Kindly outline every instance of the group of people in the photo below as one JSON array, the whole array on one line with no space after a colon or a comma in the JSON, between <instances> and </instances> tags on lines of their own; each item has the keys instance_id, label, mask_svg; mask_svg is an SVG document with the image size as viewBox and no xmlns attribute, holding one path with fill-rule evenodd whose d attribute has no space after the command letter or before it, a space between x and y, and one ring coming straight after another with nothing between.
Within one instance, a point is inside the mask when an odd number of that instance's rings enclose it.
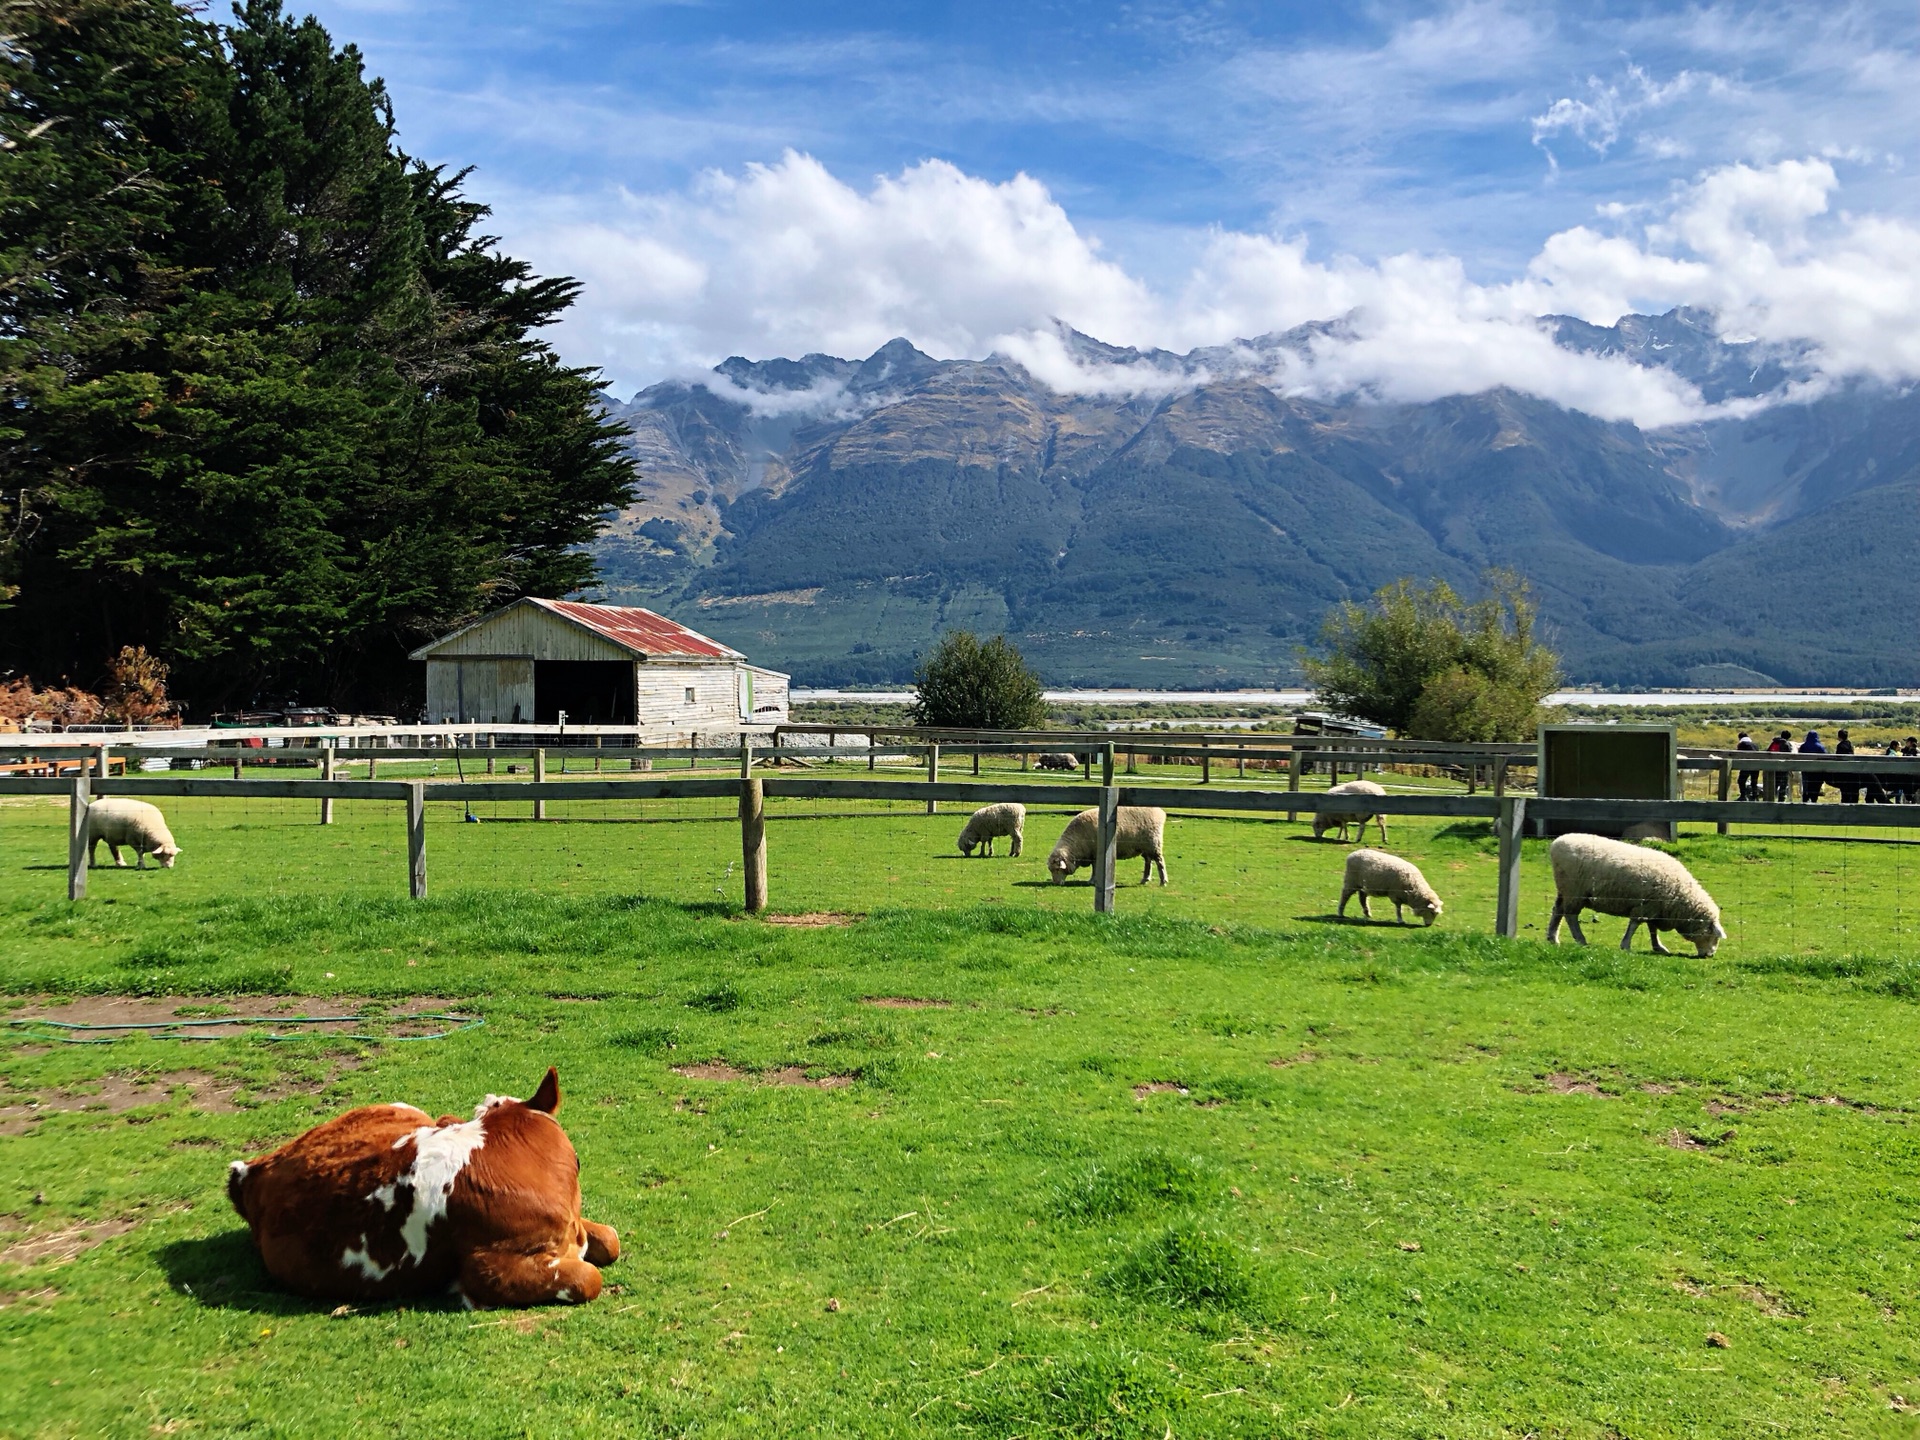
<instances>
[{"instance_id":1,"label":"group of people","mask_svg":"<svg viewBox=\"0 0 1920 1440\"><path fill-rule=\"evenodd\" d=\"M1802 802L1818 803L1827 784L1834 785L1843 804L1864 803L1916 803L1920 798L1920 767L1902 767L1897 774L1882 776L1859 770L1824 773L1810 769L1801 773ZM1816 730L1810 730L1796 748L1790 732L1782 729L1764 749L1769 753L1856 755L1848 730L1841 728L1831 753ZM1770 797L1763 792L1763 773L1756 770L1739 771L1739 795L1742 800L1788 800L1791 772L1777 771L1770 773ZM1888 740L1883 756L1920 760L1920 737L1908 736L1903 742ZM1742 730L1737 738L1736 749L1756 752L1762 750L1749 733Z\"/></svg>"}]
</instances>

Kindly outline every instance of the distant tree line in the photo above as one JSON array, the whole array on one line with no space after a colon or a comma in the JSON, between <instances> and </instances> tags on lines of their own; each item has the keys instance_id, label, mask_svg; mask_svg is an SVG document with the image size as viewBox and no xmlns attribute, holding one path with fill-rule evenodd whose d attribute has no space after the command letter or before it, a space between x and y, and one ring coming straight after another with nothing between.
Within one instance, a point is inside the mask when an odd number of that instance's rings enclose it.
<instances>
[{"instance_id":1,"label":"distant tree line","mask_svg":"<svg viewBox=\"0 0 1920 1440\"><path fill-rule=\"evenodd\" d=\"M97 687L124 648L140 647L171 668L173 694L195 713L277 697L399 708L415 687L404 653L427 637L520 594L568 594L594 579L581 545L631 492L619 430L602 418L593 374L564 366L536 334L574 301L574 280L536 277L480 230L488 211L462 194L463 177L404 155L384 87L314 21L288 19L275 0L249 0L222 26L168 0L13 0L0 6L0 638L0 672Z\"/></svg>"}]
</instances>

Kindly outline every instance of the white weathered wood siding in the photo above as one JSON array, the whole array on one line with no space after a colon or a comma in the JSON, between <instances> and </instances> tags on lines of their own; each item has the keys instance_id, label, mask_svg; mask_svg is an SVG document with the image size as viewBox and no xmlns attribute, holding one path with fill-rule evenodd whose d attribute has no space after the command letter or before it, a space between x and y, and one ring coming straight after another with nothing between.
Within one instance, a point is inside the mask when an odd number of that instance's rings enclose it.
<instances>
[{"instance_id":1,"label":"white weathered wood siding","mask_svg":"<svg viewBox=\"0 0 1920 1440\"><path fill-rule=\"evenodd\" d=\"M624 647L534 605L517 603L433 647L433 658L523 658L545 660L631 660L631 655Z\"/></svg>"},{"instance_id":2,"label":"white weathered wood siding","mask_svg":"<svg viewBox=\"0 0 1920 1440\"><path fill-rule=\"evenodd\" d=\"M644 743L686 738L690 734L719 737L738 733L742 727L738 698L738 673L746 668L733 660L702 663L678 659L651 659L636 665L636 714Z\"/></svg>"},{"instance_id":3,"label":"white weathered wood siding","mask_svg":"<svg viewBox=\"0 0 1920 1440\"><path fill-rule=\"evenodd\" d=\"M491 657L460 659L431 659L427 661L427 719L431 722L452 718L456 723L532 723L535 713L534 662L529 658Z\"/></svg>"},{"instance_id":4,"label":"white weathered wood siding","mask_svg":"<svg viewBox=\"0 0 1920 1440\"><path fill-rule=\"evenodd\" d=\"M752 706L752 724L769 726L787 723L789 716L789 675L756 666L747 665L742 667L752 676L753 701Z\"/></svg>"}]
</instances>

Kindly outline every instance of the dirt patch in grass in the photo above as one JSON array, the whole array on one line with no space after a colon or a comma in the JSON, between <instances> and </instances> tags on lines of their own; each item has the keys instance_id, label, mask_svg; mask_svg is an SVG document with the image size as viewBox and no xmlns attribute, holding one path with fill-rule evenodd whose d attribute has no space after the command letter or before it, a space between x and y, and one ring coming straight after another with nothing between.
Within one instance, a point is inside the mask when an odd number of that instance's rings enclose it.
<instances>
[{"instance_id":1,"label":"dirt patch in grass","mask_svg":"<svg viewBox=\"0 0 1920 1440\"><path fill-rule=\"evenodd\" d=\"M899 997L867 997L860 1000L861 1004L881 1008L904 1009L919 1009L950 1008L953 1002L942 999Z\"/></svg>"},{"instance_id":2,"label":"dirt patch in grass","mask_svg":"<svg viewBox=\"0 0 1920 1440\"><path fill-rule=\"evenodd\" d=\"M765 924L804 928L816 928L850 926L865 918L859 914L840 912L808 912L796 914L768 914L761 917Z\"/></svg>"},{"instance_id":3,"label":"dirt patch in grass","mask_svg":"<svg viewBox=\"0 0 1920 1440\"><path fill-rule=\"evenodd\" d=\"M703 1062L673 1067L673 1073L686 1078L719 1081L739 1081L753 1079L752 1073L722 1062Z\"/></svg>"},{"instance_id":4,"label":"dirt patch in grass","mask_svg":"<svg viewBox=\"0 0 1920 1440\"><path fill-rule=\"evenodd\" d=\"M1146 1100L1150 1095L1166 1093L1189 1095L1189 1089L1174 1082L1157 1081L1138 1084L1132 1087L1132 1094L1136 1100Z\"/></svg>"},{"instance_id":5,"label":"dirt patch in grass","mask_svg":"<svg viewBox=\"0 0 1920 1440\"><path fill-rule=\"evenodd\" d=\"M174 1038L229 1039L261 1033L333 1034L378 1032L394 1038L436 1033L446 1028L445 1022L419 1018L431 1012L458 1011L460 1006L439 997L416 997L395 1001L377 1001L361 998L263 995L238 997L228 1004L201 997L140 997L98 996L61 999L42 997L18 1003L7 1011L8 1028L44 1039L65 1034L57 1025L104 1027L84 1034L90 1040L138 1037L142 1030L122 1027L167 1026L171 1028L146 1032ZM295 1016L342 1016L324 1023L287 1026L283 1022ZM232 1023L235 1019L258 1020L254 1025ZM38 1029L34 1021L55 1022Z\"/></svg>"},{"instance_id":6,"label":"dirt patch in grass","mask_svg":"<svg viewBox=\"0 0 1920 1440\"><path fill-rule=\"evenodd\" d=\"M0 1135L22 1135L49 1115L63 1113L117 1114L174 1101L182 1088L191 1107L200 1113L233 1114L245 1108L237 1098L244 1090L250 1103L265 1103L297 1094L316 1094L344 1072L358 1066L350 1057L336 1057L323 1078L285 1081L258 1087L193 1069L157 1073L123 1072L104 1076L93 1090L59 1088L26 1095L0 1095Z\"/></svg>"},{"instance_id":7,"label":"dirt patch in grass","mask_svg":"<svg viewBox=\"0 0 1920 1440\"><path fill-rule=\"evenodd\" d=\"M845 1088L851 1085L856 1077L849 1074L831 1074L815 1077L808 1077L806 1067L795 1065L761 1072L757 1077L762 1083L791 1086L797 1085L825 1089Z\"/></svg>"},{"instance_id":8,"label":"dirt patch in grass","mask_svg":"<svg viewBox=\"0 0 1920 1440\"><path fill-rule=\"evenodd\" d=\"M34 1290L0 1291L0 1311L16 1304L26 1302L45 1303L57 1298L59 1291L53 1287L42 1287Z\"/></svg>"},{"instance_id":9,"label":"dirt patch in grass","mask_svg":"<svg viewBox=\"0 0 1920 1440\"><path fill-rule=\"evenodd\" d=\"M1552 1091L1559 1094L1576 1094L1612 1099L1595 1083L1590 1080L1561 1072L1555 1072L1545 1077L1545 1082Z\"/></svg>"},{"instance_id":10,"label":"dirt patch in grass","mask_svg":"<svg viewBox=\"0 0 1920 1440\"><path fill-rule=\"evenodd\" d=\"M1675 1093L1675 1085L1658 1082L1641 1082L1639 1088L1644 1093L1656 1095L1669 1095Z\"/></svg>"},{"instance_id":11,"label":"dirt patch in grass","mask_svg":"<svg viewBox=\"0 0 1920 1440\"><path fill-rule=\"evenodd\" d=\"M1782 1297L1755 1283L1743 1282L1725 1286L1715 1287L1717 1291L1752 1304L1764 1314L1774 1318L1794 1318L1801 1314Z\"/></svg>"},{"instance_id":12,"label":"dirt patch in grass","mask_svg":"<svg viewBox=\"0 0 1920 1440\"><path fill-rule=\"evenodd\" d=\"M1704 1103L1702 1108L1711 1116L1718 1118L1742 1113L1743 1107L1720 1100L1709 1100Z\"/></svg>"},{"instance_id":13,"label":"dirt patch in grass","mask_svg":"<svg viewBox=\"0 0 1920 1440\"><path fill-rule=\"evenodd\" d=\"M30 1232L0 1250L0 1262L24 1267L45 1263L63 1263L117 1235L131 1231L138 1222L131 1220L110 1220L66 1226L58 1229Z\"/></svg>"},{"instance_id":14,"label":"dirt patch in grass","mask_svg":"<svg viewBox=\"0 0 1920 1440\"><path fill-rule=\"evenodd\" d=\"M810 1078L805 1066L792 1065L756 1072L748 1071L721 1061L713 1061L675 1067L673 1072L686 1078L720 1081L757 1081L764 1084L832 1089L850 1087L857 1077L850 1074L832 1074Z\"/></svg>"},{"instance_id":15,"label":"dirt patch in grass","mask_svg":"<svg viewBox=\"0 0 1920 1440\"><path fill-rule=\"evenodd\" d=\"M1309 1049L1304 1049L1291 1056L1274 1058L1267 1063L1273 1068L1287 1068L1297 1065L1313 1063L1321 1058L1318 1053Z\"/></svg>"},{"instance_id":16,"label":"dirt patch in grass","mask_svg":"<svg viewBox=\"0 0 1920 1440\"><path fill-rule=\"evenodd\" d=\"M1731 1129L1715 1134L1689 1131L1676 1127L1662 1137L1662 1143L1671 1148L1690 1151L1703 1151L1712 1149L1734 1138L1737 1132Z\"/></svg>"}]
</instances>

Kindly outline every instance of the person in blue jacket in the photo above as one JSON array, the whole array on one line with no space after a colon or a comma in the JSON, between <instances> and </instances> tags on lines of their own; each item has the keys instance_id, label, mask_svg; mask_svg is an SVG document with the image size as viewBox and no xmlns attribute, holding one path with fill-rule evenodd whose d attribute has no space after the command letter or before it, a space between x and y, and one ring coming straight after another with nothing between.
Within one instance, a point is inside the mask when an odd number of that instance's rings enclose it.
<instances>
[{"instance_id":1,"label":"person in blue jacket","mask_svg":"<svg viewBox=\"0 0 1920 1440\"><path fill-rule=\"evenodd\" d=\"M1809 770L1802 774L1802 803L1818 803L1823 792L1824 781L1820 772ZM1797 751L1803 754L1829 754L1821 740L1818 732L1810 729Z\"/></svg>"}]
</instances>

